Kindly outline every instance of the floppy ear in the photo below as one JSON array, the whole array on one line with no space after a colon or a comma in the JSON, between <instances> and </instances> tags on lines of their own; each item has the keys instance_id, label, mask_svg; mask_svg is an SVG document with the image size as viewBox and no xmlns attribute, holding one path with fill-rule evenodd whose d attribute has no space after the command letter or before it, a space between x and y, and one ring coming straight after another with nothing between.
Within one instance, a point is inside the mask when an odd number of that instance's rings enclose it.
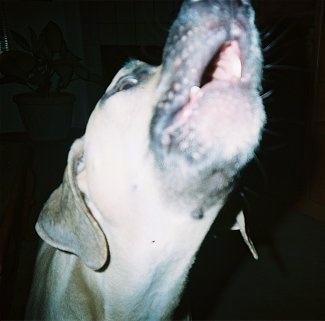
<instances>
[{"instance_id":1,"label":"floppy ear","mask_svg":"<svg viewBox=\"0 0 325 321\"><path fill-rule=\"evenodd\" d=\"M108 245L104 234L100 227L87 206L77 185L78 164L83 156L83 139L79 139L74 142L69 153L67 167L65 171L63 182L59 188L54 191L45 205L40 215L36 224L36 229L40 237L47 243L54 247L64 251L70 252L78 256L86 266L94 270L98 270L106 263L108 256Z\"/></svg>"},{"instance_id":2,"label":"floppy ear","mask_svg":"<svg viewBox=\"0 0 325 321\"><path fill-rule=\"evenodd\" d=\"M231 229L234 230L240 230L240 232L242 236L244 241L248 247L254 258L255 259L257 260L258 258L258 254L252 241L247 232L245 217L243 211L240 211L236 218L236 222L232 227Z\"/></svg>"}]
</instances>

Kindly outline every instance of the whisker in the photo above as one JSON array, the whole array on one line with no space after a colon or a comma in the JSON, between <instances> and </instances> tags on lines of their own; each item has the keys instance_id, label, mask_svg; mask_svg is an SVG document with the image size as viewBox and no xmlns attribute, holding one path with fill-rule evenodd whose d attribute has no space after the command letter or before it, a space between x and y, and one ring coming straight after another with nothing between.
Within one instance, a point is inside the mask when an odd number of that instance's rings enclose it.
<instances>
[{"instance_id":1,"label":"whisker","mask_svg":"<svg viewBox=\"0 0 325 321\"><path fill-rule=\"evenodd\" d=\"M281 144L270 146L271 145L267 146L263 146L263 150L261 150L261 153L266 152L272 152L287 148L288 146L288 144L286 143L282 143L284 144Z\"/></svg>"},{"instance_id":2,"label":"whisker","mask_svg":"<svg viewBox=\"0 0 325 321\"><path fill-rule=\"evenodd\" d=\"M276 65L266 64L265 66L264 64L264 69L267 70L271 70L288 71L292 71L308 73L311 71L307 68L300 67L292 65Z\"/></svg>"},{"instance_id":3,"label":"whisker","mask_svg":"<svg viewBox=\"0 0 325 321\"><path fill-rule=\"evenodd\" d=\"M286 58L289 57L290 54L289 53L288 51L287 53L283 55L281 52L281 57L277 60L273 62L266 63L263 67L265 69L267 69L266 66L279 65L284 61L285 61Z\"/></svg>"},{"instance_id":4,"label":"whisker","mask_svg":"<svg viewBox=\"0 0 325 321\"><path fill-rule=\"evenodd\" d=\"M276 29L284 22L285 18L283 17L281 18L273 24L266 27L261 31L261 36L262 40L264 40L273 35Z\"/></svg>"},{"instance_id":5,"label":"whisker","mask_svg":"<svg viewBox=\"0 0 325 321\"><path fill-rule=\"evenodd\" d=\"M261 98L264 100L268 99L273 93L273 90L269 90L267 91L261 95Z\"/></svg>"},{"instance_id":6,"label":"whisker","mask_svg":"<svg viewBox=\"0 0 325 321\"><path fill-rule=\"evenodd\" d=\"M264 55L266 59L270 56L272 55L270 54L275 55L276 53L280 53L281 54L281 58L290 56L291 53L292 55L291 49L296 46L299 40L300 39L294 38L295 39L290 38L290 39L291 40L287 39L280 44L277 45L272 48L270 48L269 52L264 51Z\"/></svg>"},{"instance_id":7,"label":"whisker","mask_svg":"<svg viewBox=\"0 0 325 321\"><path fill-rule=\"evenodd\" d=\"M246 192L257 198L261 197L260 196L257 192L248 187L249 186L242 185L242 187L241 188L245 191L242 193Z\"/></svg>"},{"instance_id":8,"label":"whisker","mask_svg":"<svg viewBox=\"0 0 325 321\"><path fill-rule=\"evenodd\" d=\"M253 162L257 167L258 170L262 177L262 179L264 186L269 186L269 180L263 166L261 162L255 153L253 158L254 162Z\"/></svg>"},{"instance_id":9,"label":"whisker","mask_svg":"<svg viewBox=\"0 0 325 321\"><path fill-rule=\"evenodd\" d=\"M265 46L263 45L262 51L265 53L269 52L272 49L276 47L278 48L278 46L276 46L281 40L287 36L289 32L293 29L293 26L289 26L285 31L281 32L282 33L278 36L272 41L267 45Z\"/></svg>"},{"instance_id":10,"label":"whisker","mask_svg":"<svg viewBox=\"0 0 325 321\"><path fill-rule=\"evenodd\" d=\"M246 211L249 212L251 211L251 206L244 192L242 191L240 191L239 194L242 199L244 203L243 209L246 213Z\"/></svg>"},{"instance_id":11,"label":"whisker","mask_svg":"<svg viewBox=\"0 0 325 321\"><path fill-rule=\"evenodd\" d=\"M265 133L269 135L279 137L283 137L283 135L279 133L278 133L266 128L264 128L262 129L263 133Z\"/></svg>"}]
</instances>

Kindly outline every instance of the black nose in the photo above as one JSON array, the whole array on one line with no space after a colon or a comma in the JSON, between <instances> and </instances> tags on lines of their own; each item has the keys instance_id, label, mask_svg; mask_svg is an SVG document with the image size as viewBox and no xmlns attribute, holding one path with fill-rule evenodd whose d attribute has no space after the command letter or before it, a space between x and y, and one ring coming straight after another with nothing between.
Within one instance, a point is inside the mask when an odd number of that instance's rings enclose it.
<instances>
[{"instance_id":1,"label":"black nose","mask_svg":"<svg viewBox=\"0 0 325 321\"><path fill-rule=\"evenodd\" d=\"M251 6L251 1L249 0L185 0L184 3L185 7L186 5L193 6L206 6L213 10L214 7L219 9L221 8L232 11L237 11L242 9L246 10L245 9Z\"/></svg>"},{"instance_id":2,"label":"black nose","mask_svg":"<svg viewBox=\"0 0 325 321\"><path fill-rule=\"evenodd\" d=\"M187 2L192 3L207 2L212 3L214 2L219 4L226 3L232 3L238 5L250 5L250 0L186 0Z\"/></svg>"}]
</instances>

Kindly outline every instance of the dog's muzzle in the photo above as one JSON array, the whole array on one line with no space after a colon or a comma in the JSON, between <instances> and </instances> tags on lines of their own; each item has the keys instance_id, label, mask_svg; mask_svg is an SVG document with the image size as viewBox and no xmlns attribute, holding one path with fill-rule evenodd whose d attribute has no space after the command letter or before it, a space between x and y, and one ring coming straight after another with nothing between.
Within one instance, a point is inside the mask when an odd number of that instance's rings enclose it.
<instances>
[{"instance_id":1,"label":"dog's muzzle","mask_svg":"<svg viewBox=\"0 0 325 321\"><path fill-rule=\"evenodd\" d=\"M231 168L237 170L251 157L260 135L260 130L264 122L264 114L261 100L258 93L260 87L262 60L258 36L254 24L254 13L248 1L240 0L227 1L217 0L189 0L184 3L178 16L171 29L164 49L162 73L159 88L162 93L156 107L151 126L151 147L160 163L164 166L169 163L171 158L182 157L188 165L202 169ZM250 129L246 130L243 121L250 125Z\"/></svg>"}]
</instances>

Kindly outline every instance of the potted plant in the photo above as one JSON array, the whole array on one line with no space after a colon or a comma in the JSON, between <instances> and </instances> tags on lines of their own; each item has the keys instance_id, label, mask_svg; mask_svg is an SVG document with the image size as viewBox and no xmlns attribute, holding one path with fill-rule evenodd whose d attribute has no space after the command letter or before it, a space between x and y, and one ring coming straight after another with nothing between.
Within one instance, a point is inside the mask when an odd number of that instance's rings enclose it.
<instances>
[{"instance_id":1,"label":"potted plant","mask_svg":"<svg viewBox=\"0 0 325 321\"><path fill-rule=\"evenodd\" d=\"M0 83L15 83L22 84L28 87L29 92L18 94L12 98L17 103L22 120L31 137L35 140L55 140L62 139L66 137L70 129L75 98L72 94L64 91L73 80L79 79L100 82L99 77L91 74L81 62L81 59L72 53L68 48L63 36L62 32L57 24L51 20L41 31L38 36L31 27L29 27L30 41L28 41L21 35L14 31L10 32L17 45L23 50L11 50L4 52L0 55Z\"/></svg>"}]
</instances>

